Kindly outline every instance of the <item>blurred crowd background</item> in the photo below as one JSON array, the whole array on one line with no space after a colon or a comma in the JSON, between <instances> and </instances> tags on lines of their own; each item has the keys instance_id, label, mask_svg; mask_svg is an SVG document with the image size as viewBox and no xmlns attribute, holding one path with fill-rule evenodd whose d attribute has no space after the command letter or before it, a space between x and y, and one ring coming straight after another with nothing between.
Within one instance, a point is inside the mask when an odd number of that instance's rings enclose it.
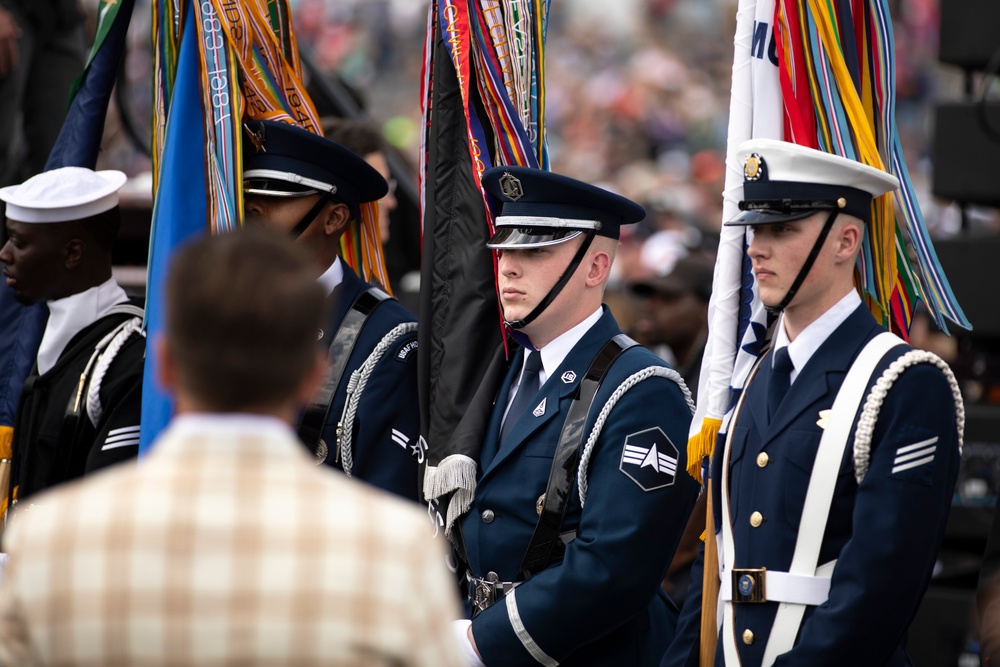
<instances>
[{"instance_id":1,"label":"blurred crowd background","mask_svg":"<svg viewBox=\"0 0 1000 667\"><path fill-rule=\"evenodd\" d=\"M623 240L620 283L654 272L668 272L676 259L689 252L714 253L720 223L736 0L621 0L611 3L594 0L552 1L546 46L546 121L553 169L621 193L647 206L648 219ZM424 0L292 0L294 23L300 45L322 71L343 83L390 142L410 164L416 166L420 140L420 87L428 3ZM962 216L957 206L930 195L933 102L962 96L963 73L938 62L939 0L892 0L897 59L897 119L907 161L929 227L938 238L960 233ZM132 28L132 48L127 66L133 117L141 121L150 117L149 8L137 5ZM148 159L123 137L117 140L113 113L102 162L135 176L135 188L149 187L140 175L149 169ZM969 209L965 224L973 230L1000 230L1000 217L995 209Z\"/></svg>"},{"instance_id":2,"label":"blurred crowd background","mask_svg":"<svg viewBox=\"0 0 1000 667\"><path fill-rule=\"evenodd\" d=\"M646 206L647 220L625 231L607 299L627 330L637 323L645 306L630 286L671 272L677 260L688 255L713 261L720 229L733 46L737 0L554 0L550 6L545 56L546 121L552 169L620 193ZM422 121L420 92L428 0L292 0L293 20L300 47L321 75L344 89L396 151L409 173L393 175L415 193ZM986 79L939 61L941 0L888 0L893 20L897 61L897 123L906 159L927 225L936 239L996 235L1000 228L1000 209L970 205L964 207L932 196L934 104L965 98ZM148 143L152 74L149 4L138 3L133 18L124 76L128 84L109 116L99 168L120 168L130 175L129 188L138 199L151 196L150 160L124 129L127 124ZM921 316L914 325L914 343L934 350L954 364L963 346L969 352L970 398L1000 403L1000 343L943 336ZM415 311L419 277L419 220L412 204L393 212L393 231L385 247L390 277L401 299ZM137 233L135 264L145 262L144 229ZM980 297L955 290L963 304Z\"/></svg>"}]
</instances>

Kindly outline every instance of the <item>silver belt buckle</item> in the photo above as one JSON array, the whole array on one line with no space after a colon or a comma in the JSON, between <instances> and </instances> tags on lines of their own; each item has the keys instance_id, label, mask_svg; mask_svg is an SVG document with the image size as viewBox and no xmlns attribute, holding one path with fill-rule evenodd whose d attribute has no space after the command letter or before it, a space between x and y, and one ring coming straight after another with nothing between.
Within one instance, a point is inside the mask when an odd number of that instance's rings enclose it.
<instances>
[{"instance_id":1,"label":"silver belt buckle","mask_svg":"<svg viewBox=\"0 0 1000 667\"><path fill-rule=\"evenodd\" d=\"M766 568L747 568L739 569L733 568L732 573L732 601L738 603L762 603L767 602L766 593Z\"/></svg>"},{"instance_id":2,"label":"silver belt buckle","mask_svg":"<svg viewBox=\"0 0 1000 667\"><path fill-rule=\"evenodd\" d=\"M480 613L496 602L497 596L497 591L496 586L500 581L499 576L493 572L489 572L486 578L480 578L476 577L472 578L473 587L472 598L473 615Z\"/></svg>"}]
</instances>

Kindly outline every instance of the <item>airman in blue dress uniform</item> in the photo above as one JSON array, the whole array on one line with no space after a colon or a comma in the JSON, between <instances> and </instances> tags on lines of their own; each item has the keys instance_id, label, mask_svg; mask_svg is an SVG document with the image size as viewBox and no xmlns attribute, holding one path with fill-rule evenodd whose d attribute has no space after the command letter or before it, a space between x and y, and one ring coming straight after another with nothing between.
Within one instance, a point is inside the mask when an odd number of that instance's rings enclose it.
<instances>
[{"instance_id":1,"label":"airman in blue dress uniform","mask_svg":"<svg viewBox=\"0 0 1000 667\"><path fill-rule=\"evenodd\" d=\"M419 499L420 466L425 453L419 438L419 416L417 400L417 339L415 317L377 288L364 281L338 256L340 239L350 223L360 219L360 204L379 200L389 191L385 179L361 157L334 142L292 125L275 121L251 121L244 129L244 178L245 208L248 224L264 224L288 232L315 251L319 280L329 292L331 315L327 324L316 336L330 347L331 378L302 418L298 432L317 460L379 487L415 501Z\"/></svg>"},{"instance_id":2,"label":"airman in blue dress uniform","mask_svg":"<svg viewBox=\"0 0 1000 667\"><path fill-rule=\"evenodd\" d=\"M854 289L853 274L874 198L899 187L894 176L848 159L780 141L754 139L738 149L746 171L741 215L727 224L754 226L749 251L762 303L779 314L771 346L747 386L724 449L718 447L713 457L714 503L721 562L720 630L715 665L911 665L904 649L907 629L928 586L945 527L960 460L962 402L952 374L943 361L884 332ZM685 605L675 640L662 664L698 665L699 604ZM691 586L701 589L701 573L694 573ZM704 601L705 609L717 607L715 599Z\"/></svg>"},{"instance_id":3,"label":"airman in blue dress uniform","mask_svg":"<svg viewBox=\"0 0 1000 667\"><path fill-rule=\"evenodd\" d=\"M691 406L680 376L649 351L624 338L610 311L601 302L622 225L641 220L645 211L627 199L570 178L537 169L499 166L486 172L482 184L503 205L490 246L498 251L498 292L507 325L517 343L509 369L487 393L495 400L486 420L471 503L454 532L469 584L469 620L455 622L470 665L649 665L666 649L676 621L676 609L659 589L698 492L684 471ZM551 555L534 560L527 554L552 503L553 487L565 501L551 530L558 544ZM615 354L589 406L576 413L570 411L598 375L595 358L611 349ZM575 438L566 438L566 424L579 414Z\"/></svg>"}]
</instances>

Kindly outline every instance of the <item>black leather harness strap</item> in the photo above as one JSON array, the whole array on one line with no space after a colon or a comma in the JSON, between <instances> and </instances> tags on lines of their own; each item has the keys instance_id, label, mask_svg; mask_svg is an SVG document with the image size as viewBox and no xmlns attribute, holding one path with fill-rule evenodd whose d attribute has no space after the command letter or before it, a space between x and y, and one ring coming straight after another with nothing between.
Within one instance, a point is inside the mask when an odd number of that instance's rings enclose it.
<instances>
[{"instance_id":1,"label":"black leather harness strap","mask_svg":"<svg viewBox=\"0 0 1000 667\"><path fill-rule=\"evenodd\" d=\"M638 344L624 334L619 334L605 344L592 362L574 397L561 431L559 441L555 451L539 519L519 570L519 579L524 581L562 557L567 541L561 534L562 525L577 474L578 462L586 423L598 389L613 363L626 350Z\"/></svg>"},{"instance_id":2,"label":"black leather harness strap","mask_svg":"<svg viewBox=\"0 0 1000 667\"><path fill-rule=\"evenodd\" d=\"M329 348L329 358L331 365L329 377L317 393L316 397L304 413L298 429L298 435L311 451L316 452L334 397L361 331L372 314L379 305L392 298L378 287L371 287L360 295L352 305L334 336Z\"/></svg>"}]
</instances>

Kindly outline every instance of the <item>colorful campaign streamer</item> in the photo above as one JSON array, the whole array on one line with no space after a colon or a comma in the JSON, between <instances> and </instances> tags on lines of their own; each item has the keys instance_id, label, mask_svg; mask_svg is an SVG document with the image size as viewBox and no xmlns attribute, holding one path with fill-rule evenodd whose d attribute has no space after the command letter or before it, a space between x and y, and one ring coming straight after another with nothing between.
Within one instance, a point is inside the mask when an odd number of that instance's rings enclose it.
<instances>
[{"instance_id":1,"label":"colorful campaign streamer","mask_svg":"<svg viewBox=\"0 0 1000 667\"><path fill-rule=\"evenodd\" d=\"M779 138L844 156L892 173L902 184L896 193L879 198L873 205L873 221L864 243L858 267L858 285L872 313L889 329L906 337L916 302L923 301L940 328L947 330L947 319L966 329L971 328L941 269L922 218L903 158L894 116L895 66L891 26L884 0L824 1L763 0L739 3L724 219L736 215L732 207L741 190L741 166L732 164L733 149L744 140L758 137ZM716 271L716 294L710 307L711 335L703 366L699 405L689 444L689 470L698 479L703 458L711 453L726 414L741 389L754 356L763 342L766 320L753 291L753 279L743 256L744 232L724 228ZM763 48L768 27L774 27L776 66L768 69ZM772 86L775 74L780 82L779 107L776 115ZM905 239L909 239L916 261L909 260ZM780 119L781 127L775 130L774 119Z\"/></svg>"},{"instance_id":2,"label":"colorful campaign streamer","mask_svg":"<svg viewBox=\"0 0 1000 667\"><path fill-rule=\"evenodd\" d=\"M317 113L305 90L286 0L162 0L154 4L154 203L147 285L146 329L151 339L162 326L162 288L170 255L177 245L195 234L228 232L241 224L243 207L242 178L242 136L244 120L265 118L289 121L318 132L320 126ZM156 388L153 355L148 355L144 380L141 448L144 452L169 419L171 409L168 398ZM345 256L345 261L366 278L385 274L373 207L367 207L367 218L358 224L363 241L358 252ZM205 197L191 196L203 192Z\"/></svg>"}]
</instances>

